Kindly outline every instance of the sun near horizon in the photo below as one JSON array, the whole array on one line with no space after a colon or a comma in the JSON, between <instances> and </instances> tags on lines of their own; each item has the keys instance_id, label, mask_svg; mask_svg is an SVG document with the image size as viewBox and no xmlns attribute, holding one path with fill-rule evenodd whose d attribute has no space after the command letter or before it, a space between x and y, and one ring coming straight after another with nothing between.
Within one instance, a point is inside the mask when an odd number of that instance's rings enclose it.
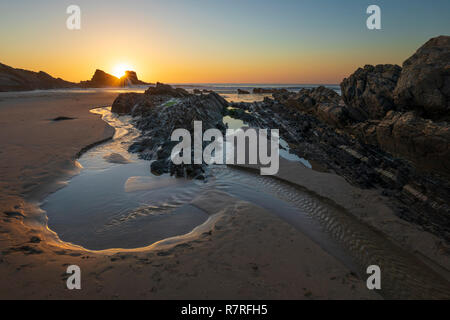
<instances>
[{"instance_id":1,"label":"sun near horizon","mask_svg":"<svg viewBox=\"0 0 450 320\"><path fill-rule=\"evenodd\" d=\"M109 73L110 73L116 77L119 78L123 77L125 75L126 71L135 71L137 72L134 67L127 63L119 63L114 66L111 72L105 71Z\"/></svg>"},{"instance_id":2,"label":"sun near horizon","mask_svg":"<svg viewBox=\"0 0 450 320\"><path fill-rule=\"evenodd\" d=\"M0 3L0 12L9 12L0 21L0 38L3 44L1 62L13 67L36 71L44 71L55 77L74 82L90 79L97 68L121 78L127 70L136 71L138 78L146 82L187 83L267 83L290 84L322 84L339 83L364 64L400 64L428 39L444 34L450 29L448 15L450 4L449 0L435 0L432 5L418 0L400 1L378 0L377 4L383 9L382 30L367 30L367 3L356 0L341 1L323 0L287 1L278 2L262 0L196 1L187 0L159 1L136 1L132 4L103 0L95 1L79 0L82 16L81 29L74 31L66 28L67 4L63 1L37 1ZM111 26L111 21L117 22L112 29L104 26ZM426 18L417 19L419 15Z\"/></svg>"}]
</instances>

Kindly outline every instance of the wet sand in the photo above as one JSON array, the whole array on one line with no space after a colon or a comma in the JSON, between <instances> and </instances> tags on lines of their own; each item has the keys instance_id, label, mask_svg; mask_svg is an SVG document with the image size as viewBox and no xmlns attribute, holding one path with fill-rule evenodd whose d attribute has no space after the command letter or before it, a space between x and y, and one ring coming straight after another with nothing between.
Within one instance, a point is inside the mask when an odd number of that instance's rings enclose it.
<instances>
[{"instance_id":1,"label":"wet sand","mask_svg":"<svg viewBox=\"0 0 450 320\"><path fill-rule=\"evenodd\" d=\"M394 212L394 205L389 198L382 195L380 190L373 189L365 190L353 186L342 177L335 174L310 170L300 163L290 161L280 158L280 169L276 178L301 189L349 214L378 232L384 237L407 252L412 254L419 260L427 265L450 283L450 248L438 237L422 229L418 226L401 219ZM254 165L238 165L241 169L259 172L259 167Z\"/></svg>"},{"instance_id":2,"label":"wet sand","mask_svg":"<svg viewBox=\"0 0 450 320\"><path fill-rule=\"evenodd\" d=\"M0 137L2 148L0 152L0 298L87 299L101 298L180 299L380 299L379 295L367 289L365 283L340 262L299 231L270 212L244 201L237 200L222 192L213 191L193 199L192 204L209 215L208 221L187 235L162 241L145 248L126 250L89 251L61 241L57 236L45 227L45 217L36 207L48 193L63 185L57 182L68 178L78 171L74 161L81 150L88 146L112 137L113 131L100 117L89 112L91 108L111 104L117 94L113 93L40 93L24 98L0 98ZM354 189L339 177L319 176L290 167L290 162L283 163L280 178L301 184L319 195L329 198L353 212L368 223L384 228L386 233L407 232L396 237L404 239L402 245L423 248L422 253L446 266L447 260L439 251L439 246L433 251L430 246L437 246L436 239L400 221L387 209L379 210L380 200L376 193L370 194ZM65 282L67 265L80 265L82 272L82 290L67 291ZM425 241L418 245L416 235L421 235ZM74 118L60 121L50 121L58 117Z\"/></svg>"}]
</instances>

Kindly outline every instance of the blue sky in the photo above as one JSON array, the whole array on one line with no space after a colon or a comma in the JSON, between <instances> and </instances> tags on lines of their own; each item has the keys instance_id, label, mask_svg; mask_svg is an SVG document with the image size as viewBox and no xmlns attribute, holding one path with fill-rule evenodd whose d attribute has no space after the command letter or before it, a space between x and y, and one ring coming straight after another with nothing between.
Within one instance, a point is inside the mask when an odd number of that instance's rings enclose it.
<instances>
[{"instance_id":1,"label":"blue sky","mask_svg":"<svg viewBox=\"0 0 450 320\"><path fill-rule=\"evenodd\" d=\"M94 67L112 68L114 64L125 61L138 69L147 81L158 79L175 82L242 82L298 82L337 81L362 64L401 63L429 38L450 33L450 0L425 1L413 0L368 1L294 0L269 1L265 0L194 0L64 1L6 1L0 0L0 37L2 45L0 61L14 66L35 69L42 69L71 80L87 79ZM82 30L72 33L65 28L66 8L70 4L78 4L82 11ZM382 13L382 30L373 31L366 29L366 8L373 3L379 5Z\"/></svg>"}]
</instances>

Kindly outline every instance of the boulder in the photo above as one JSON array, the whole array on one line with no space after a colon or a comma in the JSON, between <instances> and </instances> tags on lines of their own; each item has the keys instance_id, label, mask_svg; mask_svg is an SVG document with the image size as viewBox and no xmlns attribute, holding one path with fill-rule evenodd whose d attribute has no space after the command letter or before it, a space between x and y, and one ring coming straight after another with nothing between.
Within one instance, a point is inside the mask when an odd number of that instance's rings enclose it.
<instances>
[{"instance_id":1,"label":"boulder","mask_svg":"<svg viewBox=\"0 0 450 320\"><path fill-rule=\"evenodd\" d=\"M141 158L149 160L157 160L151 163L151 171L155 174L169 173L181 177L185 176L198 179L204 179L203 165L184 165L175 166L170 159L171 152L176 142L170 141L173 130L183 128L193 133L195 121L202 121L203 130L214 128L225 130L222 120L228 106L228 102L218 94L214 92L198 95L188 93L184 90L175 89L168 85L158 83L155 87L149 88L146 93L124 93L119 95L113 103L112 111L119 114L129 114L133 116L135 126L141 131L141 136L129 147L129 151L139 153Z\"/></svg>"},{"instance_id":2,"label":"boulder","mask_svg":"<svg viewBox=\"0 0 450 320\"><path fill-rule=\"evenodd\" d=\"M151 87L145 91L145 94L150 95L163 95L177 98L181 98L186 97L190 95L190 93L185 90L181 88L173 88L172 86L158 82L157 81L156 85L157 86Z\"/></svg>"},{"instance_id":3,"label":"boulder","mask_svg":"<svg viewBox=\"0 0 450 320\"><path fill-rule=\"evenodd\" d=\"M130 114L134 106L138 104L138 102L142 101L142 94L136 93L122 93L118 95L118 96L113 102L111 111L118 114L122 115L126 114Z\"/></svg>"},{"instance_id":4,"label":"boulder","mask_svg":"<svg viewBox=\"0 0 450 320\"><path fill-rule=\"evenodd\" d=\"M343 128L347 126L351 121L350 116L348 110L345 106L328 103L322 103L317 106L315 113L318 118L322 121L333 127L339 128Z\"/></svg>"},{"instance_id":5,"label":"boulder","mask_svg":"<svg viewBox=\"0 0 450 320\"><path fill-rule=\"evenodd\" d=\"M450 173L450 127L447 122L443 122L437 123L430 120L420 117L414 112L408 112L404 113L389 111L385 118L380 121L374 121L356 125L353 129L353 133L361 140L366 143L379 146L382 149L396 156L405 158L415 163L420 168L434 171L449 175Z\"/></svg>"},{"instance_id":6,"label":"boulder","mask_svg":"<svg viewBox=\"0 0 450 320\"><path fill-rule=\"evenodd\" d=\"M250 94L250 92L245 90L239 89L238 87L237 92L239 94Z\"/></svg>"},{"instance_id":7,"label":"boulder","mask_svg":"<svg viewBox=\"0 0 450 320\"><path fill-rule=\"evenodd\" d=\"M349 77L343 80L341 84L342 97L346 105L354 109L359 113L358 117L360 121L367 119L382 119L389 110L397 110L394 101L393 92L397 84L402 69L396 65L386 64L376 66L368 65L359 69Z\"/></svg>"},{"instance_id":8,"label":"boulder","mask_svg":"<svg viewBox=\"0 0 450 320\"><path fill-rule=\"evenodd\" d=\"M409 109L413 108L421 111L425 117L433 119L450 119L450 36L441 36L431 39L418 49L417 52L404 62L401 74L394 92L394 100L397 105Z\"/></svg>"}]
</instances>

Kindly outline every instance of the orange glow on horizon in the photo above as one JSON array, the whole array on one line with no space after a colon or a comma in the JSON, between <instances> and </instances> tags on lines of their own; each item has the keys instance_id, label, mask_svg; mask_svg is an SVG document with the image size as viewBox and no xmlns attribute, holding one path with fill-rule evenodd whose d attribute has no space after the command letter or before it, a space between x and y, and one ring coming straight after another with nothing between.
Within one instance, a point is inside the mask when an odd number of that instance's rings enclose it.
<instances>
[{"instance_id":1,"label":"orange glow on horizon","mask_svg":"<svg viewBox=\"0 0 450 320\"><path fill-rule=\"evenodd\" d=\"M131 71L135 69L129 65L130 64L122 63L114 66L113 71L112 70L111 74L117 77L118 78L120 78L124 76L126 71Z\"/></svg>"}]
</instances>

